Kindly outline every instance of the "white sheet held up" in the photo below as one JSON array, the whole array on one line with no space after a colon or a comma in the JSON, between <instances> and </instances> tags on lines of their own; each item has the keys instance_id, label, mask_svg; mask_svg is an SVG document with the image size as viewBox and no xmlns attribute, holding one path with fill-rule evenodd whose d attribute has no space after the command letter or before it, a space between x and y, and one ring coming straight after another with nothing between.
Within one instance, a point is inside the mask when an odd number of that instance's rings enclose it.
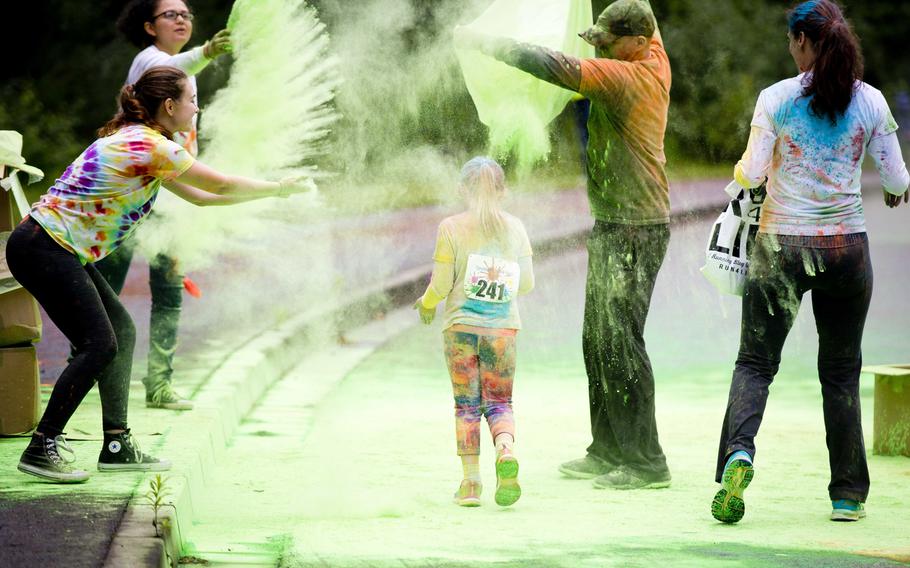
<instances>
[{"instance_id":1,"label":"white sheet held up","mask_svg":"<svg viewBox=\"0 0 910 568\"><path fill-rule=\"evenodd\" d=\"M467 87L473 99L480 119L489 129L489 142L491 153L500 156L512 154L516 158L520 169L525 169L535 162L546 158L550 150L548 125L574 96L572 92L550 84L474 50L456 49ZM478 33L508 38L561 51L579 57L594 57L593 48L576 35L591 26L592 20L591 3L586 0L495 0L483 14L465 28Z\"/></svg>"}]
</instances>

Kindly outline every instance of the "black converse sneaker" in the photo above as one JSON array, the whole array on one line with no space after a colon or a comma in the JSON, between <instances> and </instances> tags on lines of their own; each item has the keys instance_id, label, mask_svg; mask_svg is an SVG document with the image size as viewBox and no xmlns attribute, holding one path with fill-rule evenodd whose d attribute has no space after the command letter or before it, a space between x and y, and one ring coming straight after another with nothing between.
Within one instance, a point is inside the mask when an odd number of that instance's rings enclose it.
<instances>
[{"instance_id":1,"label":"black converse sneaker","mask_svg":"<svg viewBox=\"0 0 910 568\"><path fill-rule=\"evenodd\" d=\"M75 469L68 464L76 460L74 452L68 445L64 433L52 438L35 433L20 459L17 469L24 473L61 483L78 483L86 481L89 477L89 473L82 470ZM64 458L61 454L61 450L70 453L70 458Z\"/></svg>"},{"instance_id":2,"label":"black converse sneaker","mask_svg":"<svg viewBox=\"0 0 910 568\"><path fill-rule=\"evenodd\" d=\"M115 434L104 433L104 446L100 453L97 467L99 471L168 471L171 467L171 461L159 459L143 453L140 449L138 444L131 434L129 429L121 433Z\"/></svg>"}]
</instances>

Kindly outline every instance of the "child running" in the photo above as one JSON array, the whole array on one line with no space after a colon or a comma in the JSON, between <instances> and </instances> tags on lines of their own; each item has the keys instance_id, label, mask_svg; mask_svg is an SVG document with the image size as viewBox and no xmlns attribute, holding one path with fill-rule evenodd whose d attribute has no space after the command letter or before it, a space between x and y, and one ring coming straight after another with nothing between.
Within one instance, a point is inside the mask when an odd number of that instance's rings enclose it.
<instances>
[{"instance_id":1,"label":"child running","mask_svg":"<svg viewBox=\"0 0 910 568\"><path fill-rule=\"evenodd\" d=\"M464 477L454 498L456 504L468 507L479 506L482 487L479 468L481 414L486 417L496 449L497 486L495 500L498 505L510 506L520 498L521 490L517 480L518 463L513 453L514 423L511 400L516 358L516 335L521 326L516 297L533 289L532 251L526 231L520 220L500 209L506 190L503 169L489 157L474 157L462 167L459 188L469 207L468 211L443 219L438 229L432 278L426 292L415 304L423 323L430 324L434 319L436 306L446 298L443 347L454 390L457 451L462 461Z\"/></svg>"}]
</instances>

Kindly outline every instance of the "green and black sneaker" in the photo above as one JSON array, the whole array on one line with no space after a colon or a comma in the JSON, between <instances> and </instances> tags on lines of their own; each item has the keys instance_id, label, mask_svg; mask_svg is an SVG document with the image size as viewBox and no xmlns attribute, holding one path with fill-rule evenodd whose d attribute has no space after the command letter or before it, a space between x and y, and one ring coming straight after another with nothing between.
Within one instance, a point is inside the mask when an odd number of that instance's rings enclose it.
<instances>
[{"instance_id":1,"label":"green and black sneaker","mask_svg":"<svg viewBox=\"0 0 910 568\"><path fill-rule=\"evenodd\" d=\"M146 394L146 406L149 408L155 408L173 410L192 410L194 406L193 402L179 395L168 382L164 382L152 389L147 389Z\"/></svg>"},{"instance_id":2,"label":"green and black sneaker","mask_svg":"<svg viewBox=\"0 0 910 568\"><path fill-rule=\"evenodd\" d=\"M711 507L712 516L719 521L726 523L735 523L743 518L745 510L743 494L754 476L754 468L750 461L743 459L734 459L725 465L722 477L722 486L713 499Z\"/></svg>"},{"instance_id":3,"label":"green and black sneaker","mask_svg":"<svg viewBox=\"0 0 910 568\"><path fill-rule=\"evenodd\" d=\"M104 445L100 453L97 467L99 471L105 472L128 471L167 471L172 467L169 460L159 459L143 453L140 449L138 444L128 429L123 432L115 434L104 433Z\"/></svg>"},{"instance_id":4,"label":"green and black sneaker","mask_svg":"<svg viewBox=\"0 0 910 568\"><path fill-rule=\"evenodd\" d=\"M832 513L830 517L832 521L857 521L866 517L866 512L863 503L855 500L847 499L832 500Z\"/></svg>"},{"instance_id":5,"label":"green and black sneaker","mask_svg":"<svg viewBox=\"0 0 910 568\"><path fill-rule=\"evenodd\" d=\"M24 473L59 483L78 483L86 481L89 477L89 473L85 471L76 469L69 465L75 460L75 453L66 442L65 435L61 434L52 438L35 433L20 459L17 469ZM61 452L66 452L70 454L70 458L64 458Z\"/></svg>"}]
</instances>

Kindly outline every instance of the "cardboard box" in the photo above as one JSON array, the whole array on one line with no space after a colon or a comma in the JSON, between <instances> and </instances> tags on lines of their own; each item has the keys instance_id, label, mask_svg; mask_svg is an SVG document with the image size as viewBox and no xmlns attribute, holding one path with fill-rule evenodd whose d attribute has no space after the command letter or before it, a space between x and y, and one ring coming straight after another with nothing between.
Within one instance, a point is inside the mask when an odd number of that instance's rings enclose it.
<instances>
[{"instance_id":1,"label":"cardboard box","mask_svg":"<svg viewBox=\"0 0 910 568\"><path fill-rule=\"evenodd\" d=\"M40 340L42 328L41 318L37 303L31 295L23 288L19 288L0 294L0 347L4 347L36 342Z\"/></svg>"},{"instance_id":2,"label":"cardboard box","mask_svg":"<svg viewBox=\"0 0 910 568\"><path fill-rule=\"evenodd\" d=\"M37 354L35 347L0 348L0 435L8 435L26 433L35 428L39 420L41 403Z\"/></svg>"}]
</instances>

